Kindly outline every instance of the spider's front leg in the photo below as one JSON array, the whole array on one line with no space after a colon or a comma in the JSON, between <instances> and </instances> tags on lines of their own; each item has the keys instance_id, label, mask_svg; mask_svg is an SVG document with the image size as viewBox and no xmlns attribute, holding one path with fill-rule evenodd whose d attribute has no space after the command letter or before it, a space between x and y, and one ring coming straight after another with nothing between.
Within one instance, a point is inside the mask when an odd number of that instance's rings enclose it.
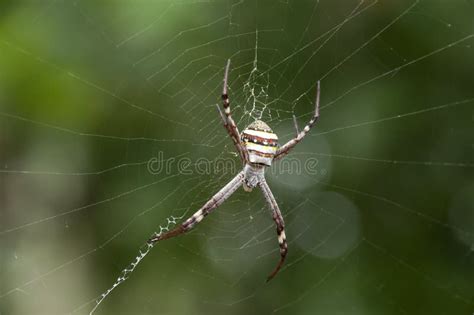
<instances>
[{"instance_id":1,"label":"spider's front leg","mask_svg":"<svg viewBox=\"0 0 474 315\"><path fill-rule=\"evenodd\" d=\"M267 282L271 280L278 273L282 266L285 260L288 251L288 247L284 228L285 226L283 218L281 212L277 203L268 185L265 180L261 180L259 185L262 190L264 196L270 207L272 211L272 216L277 228L277 232L280 251L280 260L277 266L267 278Z\"/></svg>"},{"instance_id":2,"label":"spider's front leg","mask_svg":"<svg viewBox=\"0 0 474 315\"><path fill-rule=\"evenodd\" d=\"M241 172L217 193L201 208L183 223L172 230L165 233L158 234L149 239L148 242L149 244L153 244L159 241L171 238L187 232L193 228L197 224L203 220L206 216L218 207L226 200L242 185L244 176L244 172Z\"/></svg>"},{"instance_id":3,"label":"spider's front leg","mask_svg":"<svg viewBox=\"0 0 474 315\"><path fill-rule=\"evenodd\" d=\"M228 76L230 65L230 59L229 59L226 66L223 84L222 101L223 99L224 114L218 105L217 108L220 114L223 121L224 125L236 148L238 152L243 163L244 164L248 163L248 153L246 149L241 140L240 134L237 126L231 115L230 104L227 87L228 81Z\"/></svg>"},{"instance_id":4,"label":"spider's front leg","mask_svg":"<svg viewBox=\"0 0 474 315\"><path fill-rule=\"evenodd\" d=\"M315 110L313 116L309 122L300 133L297 126L296 118L294 117L295 126L297 134L296 137L289 141L278 149L276 153L274 158L275 160L280 159L283 157L301 141L315 124L318 120L319 116L320 92L320 81L317 81L317 90L315 104Z\"/></svg>"}]
</instances>

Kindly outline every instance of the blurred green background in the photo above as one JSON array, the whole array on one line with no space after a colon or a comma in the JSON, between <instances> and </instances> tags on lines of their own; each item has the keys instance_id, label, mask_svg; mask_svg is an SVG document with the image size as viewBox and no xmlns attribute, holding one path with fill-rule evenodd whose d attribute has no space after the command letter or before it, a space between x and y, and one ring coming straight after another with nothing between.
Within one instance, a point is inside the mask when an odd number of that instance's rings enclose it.
<instances>
[{"instance_id":1,"label":"blurred green background","mask_svg":"<svg viewBox=\"0 0 474 315\"><path fill-rule=\"evenodd\" d=\"M278 246L272 218L259 192L245 193L242 189L188 235L156 245L126 281L115 289L95 312L99 314L470 314L474 313L474 222L473 143L474 3L470 1L267 1L150 1L42 1L1 1L0 11L0 314L89 314L99 296L108 289L155 231L195 211L237 172L240 164L216 112L225 62L231 57L230 92L234 116L241 129L258 117L269 123L284 143L294 135L292 115L296 115L301 126L310 118L317 79L322 81L322 106L320 123L291 156L299 163L316 158L317 173L293 172L275 166L267 177L286 219L289 254L284 270L269 284L263 282L278 260ZM230 159L236 167L219 168L205 174L196 170L180 173L176 162L187 157L193 165L201 160ZM148 170L149 161L156 158L175 163L155 175Z\"/></svg>"}]
</instances>

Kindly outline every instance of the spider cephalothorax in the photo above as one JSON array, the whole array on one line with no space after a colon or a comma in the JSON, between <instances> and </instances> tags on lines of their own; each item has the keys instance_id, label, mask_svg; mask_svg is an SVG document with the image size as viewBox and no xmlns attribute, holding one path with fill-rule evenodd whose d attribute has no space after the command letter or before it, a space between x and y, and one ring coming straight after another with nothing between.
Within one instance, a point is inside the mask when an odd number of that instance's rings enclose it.
<instances>
[{"instance_id":1,"label":"spider cephalothorax","mask_svg":"<svg viewBox=\"0 0 474 315\"><path fill-rule=\"evenodd\" d=\"M247 192L258 186L261 190L272 212L273 219L277 227L278 240L280 251L280 260L277 266L269 276L268 280L272 279L279 271L286 257L288 248L284 228L284 220L278 205L265 179L265 168L271 166L273 161L280 159L284 156L302 140L316 122L319 116L319 99L320 85L318 81L314 116L301 132L299 132L295 117L296 136L281 147L278 146L278 137L267 124L260 120L256 120L251 124L240 134L238 129L231 115L229 98L227 91L227 83L230 61L228 60L224 77L224 84L222 96L224 112L218 107L223 123L237 150L244 165L243 170L218 192L200 209L184 222L173 230L155 235L149 240L150 244L182 234L190 230L227 199L242 185Z\"/></svg>"}]
</instances>

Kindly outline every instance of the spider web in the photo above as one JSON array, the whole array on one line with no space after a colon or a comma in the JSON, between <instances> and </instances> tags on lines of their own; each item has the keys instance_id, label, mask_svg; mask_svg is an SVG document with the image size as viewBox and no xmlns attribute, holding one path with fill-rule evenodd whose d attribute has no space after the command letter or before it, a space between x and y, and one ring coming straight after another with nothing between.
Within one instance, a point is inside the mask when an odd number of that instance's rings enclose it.
<instances>
[{"instance_id":1,"label":"spider web","mask_svg":"<svg viewBox=\"0 0 474 315\"><path fill-rule=\"evenodd\" d=\"M415 314L471 314L474 310L474 245L472 132L473 4L469 1L337 1L120 1L115 3L55 0L46 2L26 1L2 4L0 48L0 237L1 243L0 314L221 314L286 313ZM194 212L239 171L240 163L215 109L222 86L223 68L228 58L232 60L229 86L233 115L240 129L257 118L270 124L283 142L294 136L293 114L302 127L311 118L317 80L322 80L321 120L287 160L268 171L268 179L285 217L290 256L280 274L267 285L264 280L279 258L274 224L261 194L239 191L188 235L150 247L144 243L152 234L168 230ZM313 161L316 169L294 168ZM189 161L185 170L179 162Z\"/></svg>"}]
</instances>

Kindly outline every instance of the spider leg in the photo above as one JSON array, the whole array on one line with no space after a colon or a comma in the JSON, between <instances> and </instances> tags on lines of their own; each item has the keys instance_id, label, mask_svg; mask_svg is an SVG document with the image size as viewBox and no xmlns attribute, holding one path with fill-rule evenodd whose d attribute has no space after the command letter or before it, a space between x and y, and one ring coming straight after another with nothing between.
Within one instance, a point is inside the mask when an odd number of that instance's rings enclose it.
<instances>
[{"instance_id":1,"label":"spider leg","mask_svg":"<svg viewBox=\"0 0 474 315\"><path fill-rule=\"evenodd\" d=\"M219 112L224 123L224 127L225 127L235 146L240 156L243 163L248 163L248 153L244 145L242 144L240 134L237 126L231 115L230 102L227 89L229 68L230 68L230 59L229 59L226 66L225 73L223 81L223 88L222 97L224 110L224 114L218 106Z\"/></svg>"},{"instance_id":2,"label":"spider leg","mask_svg":"<svg viewBox=\"0 0 474 315\"><path fill-rule=\"evenodd\" d=\"M148 242L149 244L153 244L159 241L171 238L187 232L193 228L197 224L203 220L206 216L218 207L226 200L242 185L244 176L243 172L241 172L217 193L202 207L184 222L172 230L164 233L158 234L149 239Z\"/></svg>"},{"instance_id":3,"label":"spider leg","mask_svg":"<svg viewBox=\"0 0 474 315\"><path fill-rule=\"evenodd\" d=\"M275 155L274 159L280 159L283 157L301 141L315 124L318 120L319 116L320 92L320 81L318 81L317 86L317 90L315 104L315 109L314 114L309 122L302 131L299 131L297 125L296 119L294 116L294 121L297 134L295 138L292 139L285 144L279 148Z\"/></svg>"},{"instance_id":4,"label":"spider leg","mask_svg":"<svg viewBox=\"0 0 474 315\"><path fill-rule=\"evenodd\" d=\"M264 179L259 184L264 196L272 211L272 215L276 225L277 229L278 240L280 249L280 260L277 266L267 278L267 282L271 280L280 270L285 260L288 251L288 247L284 227L284 221L281 212L277 203L268 185Z\"/></svg>"}]
</instances>

